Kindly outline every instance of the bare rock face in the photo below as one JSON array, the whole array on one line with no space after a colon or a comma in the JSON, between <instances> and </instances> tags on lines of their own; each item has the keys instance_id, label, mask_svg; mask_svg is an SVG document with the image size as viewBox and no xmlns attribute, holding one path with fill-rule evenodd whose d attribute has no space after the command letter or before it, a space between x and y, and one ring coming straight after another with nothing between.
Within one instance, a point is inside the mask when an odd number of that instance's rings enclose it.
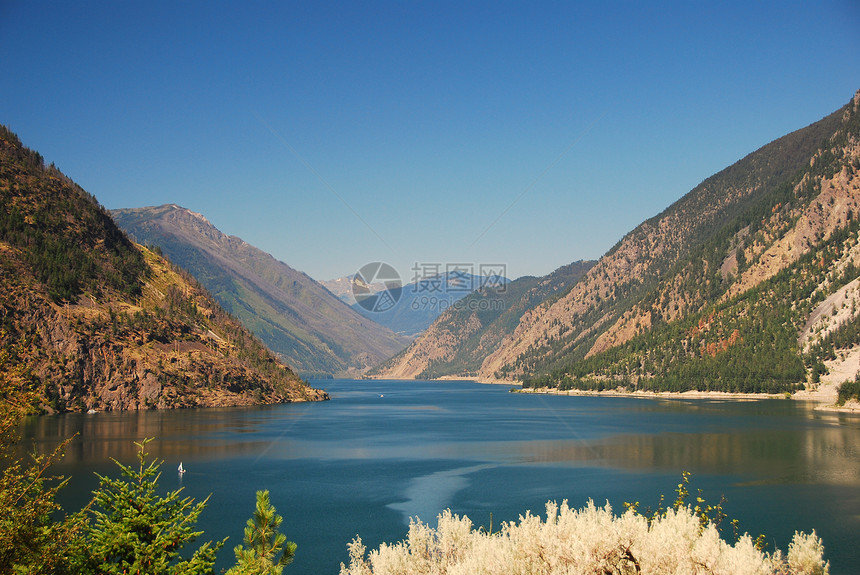
<instances>
[{"instance_id":1,"label":"bare rock face","mask_svg":"<svg viewBox=\"0 0 860 575\"><path fill-rule=\"evenodd\" d=\"M751 290L822 247L860 215L860 134L858 130L860 91L846 107L811 126L776 141L707 180L660 215L638 226L607 253L579 284L564 297L523 317L515 332L482 364L481 375L517 377L564 362L564 357L589 358L619 346L651 328L652 324L676 321L697 312L718 301L726 302ZM761 203L769 201L764 217L753 222L754 234L749 225L740 227L728 244L728 251L719 255L719 267L704 259L706 246L747 213L762 209ZM792 193L780 195L779 189L789 189ZM832 265L845 265L844 257ZM745 266L739 270L739 255Z\"/></svg>"},{"instance_id":2,"label":"bare rock face","mask_svg":"<svg viewBox=\"0 0 860 575\"><path fill-rule=\"evenodd\" d=\"M714 360L730 356L743 367L777 361L770 350L777 349L796 366L801 362L798 340L810 314L820 301L841 288L859 264L856 223L860 216L860 90L848 105L818 122L772 142L705 181L660 214L631 230L569 289L524 312L502 339L487 347L475 377L488 380L544 377L551 386L566 378L635 382L701 359ZM456 348L466 339L449 335L469 332L465 317L458 331L444 315L406 351L386 364L383 375L413 377L457 354ZM763 320L768 311L754 302L771 297L784 317ZM819 327L819 333L829 333L857 317L837 310L840 321ZM797 369L780 372L774 379L793 377ZM800 343L823 340L807 333ZM766 330L772 337L768 343L760 335ZM793 281L785 275L794 273L802 276Z\"/></svg>"},{"instance_id":3,"label":"bare rock face","mask_svg":"<svg viewBox=\"0 0 860 575\"><path fill-rule=\"evenodd\" d=\"M15 136L0 125L0 311L0 349L5 365L11 365L22 380L42 393L46 411L126 410L249 405L328 399L324 392L310 388L231 316L227 315L193 279L153 252L130 242L92 198L54 168L46 168L41 156L23 147Z\"/></svg>"},{"instance_id":4,"label":"bare rock face","mask_svg":"<svg viewBox=\"0 0 860 575\"><path fill-rule=\"evenodd\" d=\"M139 380L139 400L143 402L143 405L156 404L161 395L162 390L162 386L157 377L152 373L146 373L143 378Z\"/></svg>"}]
</instances>

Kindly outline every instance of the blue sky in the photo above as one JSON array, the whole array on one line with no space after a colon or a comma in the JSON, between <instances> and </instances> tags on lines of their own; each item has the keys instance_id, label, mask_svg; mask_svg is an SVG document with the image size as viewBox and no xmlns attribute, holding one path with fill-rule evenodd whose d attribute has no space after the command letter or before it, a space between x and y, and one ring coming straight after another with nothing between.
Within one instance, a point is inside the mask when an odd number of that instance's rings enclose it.
<instances>
[{"instance_id":1,"label":"blue sky","mask_svg":"<svg viewBox=\"0 0 860 575\"><path fill-rule=\"evenodd\" d=\"M845 104L860 87L860 5L856 2L347 2L49 2L0 0L0 120L111 209L175 203L202 213L223 232L239 236L319 280L350 274L369 261L389 261L407 280L414 263L506 264L509 276L542 275L580 258L598 258L634 226L659 212L710 175L774 139L817 120Z\"/></svg>"}]
</instances>

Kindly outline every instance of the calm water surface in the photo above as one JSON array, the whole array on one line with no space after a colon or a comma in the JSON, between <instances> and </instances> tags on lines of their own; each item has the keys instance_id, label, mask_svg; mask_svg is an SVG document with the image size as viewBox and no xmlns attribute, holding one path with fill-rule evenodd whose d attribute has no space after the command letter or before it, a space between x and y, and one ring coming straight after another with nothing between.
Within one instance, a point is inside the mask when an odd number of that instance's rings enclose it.
<instances>
[{"instance_id":1,"label":"calm water surface","mask_svg":"<svg viewBox=\"0 0 860 575\"><path fill-rule=\"evenodd\" d=\"M94 473L117 475L112 457L127 464L135 463L135 441L155 436L149 451L165 461L160 485L163 491L183 486L186 494L200 499L212 495L199 523L207 540L231 537L219 557L218 571L233 564L232 547L241 542L244 524L253 511L256 490L267 489L284 522L283 531L298 544L297 558L287 571L292 574L337 574L340 562L347 562L346 544L358 533L368 548L404 538L410 516L433 523L444 508L469 516L477 526L515 519L527 510L543 514L545 501L566 499L577 508L591 498L621 511L625 500L654 506L662 492L671 500L682 471L693 473L693 487L702 489L709 502L727 496L729 516L739 518L742 530L765 535L785 551L794 530L816 531L823 537L833 574L853 573L860 562L860 418L820 414L804 403L781 400L741 402L550 396L509 393L509 388L464 382L336 381L312 382L332 394L332 402L247 409L220 409L54 416L29 419L24 430L27 441L46 451L61 439L79 433L57 471L73 477L61 500L67 510L83 506L98 483ZM182 478L174 471L181 460L188 471Z\"/></svg>"}]
</instances>

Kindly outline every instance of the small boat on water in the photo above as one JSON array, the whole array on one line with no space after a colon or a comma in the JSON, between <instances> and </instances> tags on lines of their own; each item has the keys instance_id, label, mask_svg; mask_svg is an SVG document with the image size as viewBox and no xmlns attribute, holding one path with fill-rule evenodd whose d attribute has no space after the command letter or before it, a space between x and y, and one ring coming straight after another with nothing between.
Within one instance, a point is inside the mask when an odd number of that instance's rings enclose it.
<instances>
[{"instance_id":1,"label":"small boat on water","mask_svg":"<svg viewBox=\"0 0 860 575\"><path fill-rule=\"evenodd\" d=\"M178 473L181 475L185 473L186 471L183 466L182 462L181 461L178 467Z\"/></svg>"}]
</instances>

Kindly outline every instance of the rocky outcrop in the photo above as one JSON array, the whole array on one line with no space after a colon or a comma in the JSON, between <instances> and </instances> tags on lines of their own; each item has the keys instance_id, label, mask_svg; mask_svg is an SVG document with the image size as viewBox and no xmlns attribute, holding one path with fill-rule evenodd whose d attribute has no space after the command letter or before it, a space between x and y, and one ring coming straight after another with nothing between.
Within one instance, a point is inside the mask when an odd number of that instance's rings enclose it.
<instances>
[{"instance_id":1,"label":"rocky outcrop","mask_svg":"<svg viewBox=\"0 0 860 575\"><path fill-rule=\"evenodd\" d=\"M189 276L153 252L129 242L94 199L53 168L46 168L40 156L22 146L15 135L0 129L0 354L0 363L15 374L19 387L35 389L44 398L43 407L50 411L126 410L249 405L327 399L326 393L310 388L225 311Z\"/></svg>"},{"instance_id":2,"label":"rocky outcrop","mask_svg":"<svg viewBox=\"0 0 860 575\"><path fill-rule=\"evenodd\" d=\"M548 371L616 348L657 324L662 325L690 316L717 302L728 301L750 291L822 246L860 214L860 162L858 125L860 91L847 106L815 124L775 141L707 180L661 214L630 231L566 296L524 315L516 329L482 364L479 375L511 378ZM727 251L711 253L715 248Z\"/></svg>"},{"instance_id":3,"label":"rocky outcrop","mask_svg":"<svg viewBox=\"0 0 860 575\"><path fill-rule=\"evenodd\" d=\"M618 242L571 288L522 313L513 329L487 347L481 362L470 374L482 380L540 379L540 384L616 381L629 385L675 370L674 383L696 373L697 385L707 385L707 375L690 362L733 356L744 387L753 380L792 385L782 380L803 371L797 339L811 309L847 282L860 262L853 255L857 238L856 223L860 215L860 91L848 105L816 123L774 141L709 178L658 215L642 223ZM405 352L386 364L383 375L416 376L425 367L454 356L465 338L451 337L460 330L443 316ZM774 286L765 294L779 309L780 317L743 298L766 285ZM843 310L836 313L843 323L815 323L815 342L853 318ZM688 322L694 327L702 316L712 317L712 331L706 336L686 331ZM779 349L779 358L792 360L793 369L769 370L765 366L776 361L773 349ZM804 282L778 279L789 273L804 274ZM810 272L809 258L818 258L820 265ZM808 349L810 334L799 342Z\"/></svg>"}]
</instances>

